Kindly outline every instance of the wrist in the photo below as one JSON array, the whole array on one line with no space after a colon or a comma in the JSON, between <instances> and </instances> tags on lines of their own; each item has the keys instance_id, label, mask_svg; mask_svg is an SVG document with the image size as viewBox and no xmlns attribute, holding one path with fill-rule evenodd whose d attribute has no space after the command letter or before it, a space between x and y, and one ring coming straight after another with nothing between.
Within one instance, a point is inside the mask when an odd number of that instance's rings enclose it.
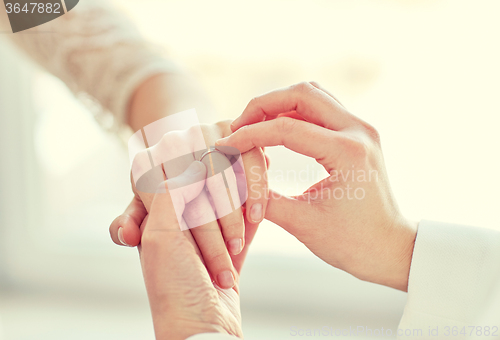
<instances>
[{"instance_id":1,"label":"wrist","mask_svg":"<svg viewBox=\"0 0 500 340\"><path fill-rule=\"evenodd\" d=\"M389 266L386 268L385 275L381 277L381 282L378 283L403 291L407 291L409 276L411 264L417 231L418 223L401 218L400 220L396 222L393 229L395 238L391 240L390 246L390 256L393 260L389 262Z\"/></svg>"},{"instance_id":2,"label":"wrist","mask_svg":"<svg viewBox=\"0 0 500 340\"><path fill-rule=\"evenodd\" d=\"M194 107L199 111L206 111L212 109L210 103L204 94L201 88L197 85L195 81L185 74L170 74L164 73L150 77L137 88L132 95L129 102L126 120L127 124L135 131L136 131L153 122L172 114L186 110Z\"/></svg>"}]
</instances>

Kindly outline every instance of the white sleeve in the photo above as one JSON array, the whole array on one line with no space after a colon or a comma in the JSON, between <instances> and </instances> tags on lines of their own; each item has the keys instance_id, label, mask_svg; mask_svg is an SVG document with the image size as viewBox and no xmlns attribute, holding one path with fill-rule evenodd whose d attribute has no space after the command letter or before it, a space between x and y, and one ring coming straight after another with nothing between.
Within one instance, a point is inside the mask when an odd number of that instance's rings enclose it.
<instances>
[{"instance_id":1,"label":"white sleeve","mask_svg":"<svg viewBox=\"0 0 500 340\"><path fill-rule=\"evenodd\" d=\"M124 121L129 99L134 90L145 80L154 74L178 72L176 66L161 55L159 49L146 42L129 19L107 0L86 0L79 2L76 7L57 19L25 31L7 35L17 46L40 65L66 83L75 94L83 94L97 102L106 111L111 112L119 124ZM4 30L8 27L8 17L0 4L0 28Z\"/></svg>"},{"instance_id":2,"label":"white sleeve","mask_svg":"<svg viewBox=\"0 0 500 340\"><path fill-rule=\"evenodd\" d=\"M216 333L205 333L201 334L198 334L190 337L185 340L241 340L240 338L233 336L224 334Z\"/></svg>"},{"instance_id":3,"label":"white sleeve","mask_svg":"<svg viewBox=\"0 0 500 340\"><path fill-rule=\"evenodd\" d=\"M407 303L398 328L398 339L453 338L453 340L474 338L476 329L471 327L489 327L490 339L500 338L500 331L493 332L500 327L500 232L494 230L425 221L419 223L409 278ZM453 326L459 334L447 336L446 333L454 331ZM487 319L490 324L484 324Z\"/></svg>"}]
</instances>

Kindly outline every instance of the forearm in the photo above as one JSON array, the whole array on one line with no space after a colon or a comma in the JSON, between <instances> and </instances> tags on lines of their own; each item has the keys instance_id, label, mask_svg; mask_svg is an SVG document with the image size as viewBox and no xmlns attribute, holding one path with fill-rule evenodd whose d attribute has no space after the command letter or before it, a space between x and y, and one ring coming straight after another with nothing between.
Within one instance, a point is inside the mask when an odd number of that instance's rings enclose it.
<instances>
[{"instance_id":1,"label":"forearm","mask_svg":"<svg viewBox=\"0 0 500 340\"><path fill-rule=\"evenodd\" d=\"M89 0L84 3L80 3L75 9L60 18L26 31L31 34L16 34L8 35L17 46L42 67L65 82L75 94L84 93L99 103L100 107L114 115L117 126L128 122L129 106L137 93L135 112L138 108L143 114L132 114L132 125L136 129L142 127L133 124L147 124L180 108L189 108L197 106L202 93L194 84L174 63L169 60L155 47L142 37L132 22L108 1L102 0ZM9 23L6 13L0 11L0 29ZM53 31L51 33L37 34L37 32ZM189 107L188 98L194 103Z\"/></svg>"},{"instance_id":2,"label":"forearm","mask_svg":"<svg viewBox=\"0 0 500 340\"><path fill-rule=\"evenodd\" d=\"M126 119L126 123L135 131L157 120L172 114L193 108L197 110L200 118L206 118L214 116L214 109L201 88L190 76L183 73L170 74L164 73L151 77L142 83L134 92L129 101Z\"/></svg>"}]
</instances>

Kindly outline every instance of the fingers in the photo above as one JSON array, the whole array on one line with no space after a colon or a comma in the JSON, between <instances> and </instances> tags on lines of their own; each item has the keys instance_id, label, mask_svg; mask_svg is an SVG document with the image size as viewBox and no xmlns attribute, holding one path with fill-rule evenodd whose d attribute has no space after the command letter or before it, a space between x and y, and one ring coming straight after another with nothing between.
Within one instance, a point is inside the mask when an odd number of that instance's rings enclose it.
<instances>
[{"instance_id":1,"label":"fingers","mask_svg":"<svg viewBox=\"0 0 500 340\"><path fill-rule=\"evenodd\" d=\"M255 147L261 147L282 145L291 150L310 157L313 157L329 171L334 165L338 157L340 157L347 146L354 142L347 136L336 131L332 131L310 123L289 118L280 118L273 120L254 124L238 130L230 136L217 141L216 146L229 146L236 147L243 153Z\"/></svg>"},{"instance_id":2,"label":"fingers","mask_svg":"<svg viewBox=\"0 0 500 340\"><path fill-rule=\"evenodd\" d=\"M233 148L227 148L224 150L218 150L224 154L217 152L210 152L204 156L203 161L208 170L207 187L216 210L217 216L219 220L223 236L229 253L234 255L240 253L244 246L244 242L245 226L241 206L245 201L246 197L240 196L240 188L246 184L236 169L238 164L234 163L235 159L240 159L240 154L238 150ZM224 121L216 123L217 129L204 129L205 140L209 141L214 141L224 135L224 131L230 134L229 121ZM213 142L209 143L213 146ZM201 153L198 157L202 157Z\"/></svg>"},{"instance_id":3,"label":"fingers","mask_svg":"<svg viewBox=\"0 0 500 340\"><path fill-rule=\"evenodd\" d=\"M132 164L132 179L133 188L143 202L148 211L159 184L164 182L168 178L173 178L178 176L184 172L194 160L192 144L196 144L196 137L187 130L185 131L172 131L162 136L156 144L148 148L137 153Z\"/></svg>"},{"instance_id":4,"label":"fingers","mask_svg":"<svg viewBox=\"0 0 500 340\"><path fill-rule=\"evenodd\" d=\"M147 212L141 200L134 196L131 202L123 214L117 217L110 226L109 231L113 242L119 245L129 246L133 247L138 245L141 237L140 226L147 214Z\"/></svg>"},{"instance_id":5,"label":"fingers","mask_svg":"<svg viewBox=\"0 0 500 340\"><path fill-rule=\"evenodd\" d=\"M241 272L242 268L251 243L255 235L259 225L258 223L252 223L246 220L245 221L245 246L239 254L235 255L231 255L232 262L235 269L238 274L238 279Z\"/></svg>"},{"instance_id":6,"label":"fingers","mask_svg":"<svg viewBox=\"0 0 500 340\"><path fill-rule=\"evenodd\" d=\"M132 189L135 195L140 198L147 212L150 211L151 206L154 196L159 184L164 182L166 179L163 170L161 166L155 166L151 167L147 170L142 170L149 161L149 156L150 152L149 149L137 154L132 165L131 177ZM138 173L142 173L140 177L137 176Z\"/></svg>"},{"instance_id":7,"label":"fingers","mask_svg":"<svg viewBox=\"0 0 500 340\"><path fill-rule=\"evenodd\" d=\"M247 186L248 196L246 202L246 218L251 223L260 223L264 218L267 206L268 188L266 169L267 171L266 159L260 146L242 154L242 157Z\"/></svg>"},{"instance_id":8,"label":"fingers","mask_svg":"<svg viewBox=\"0 0 500 340\"><path fill-rule=\"evenodd\" d=\"M178 225L181 230L185 230L189 229L201 253L210 274L220 287L225 288L230 288L234 286L234 270L226 246L225 241L221 233L214 210L207 194L203 189L197 197L185 196L190 193L181 189L179 195L175 195L176 190L185 188L186 183L192 183L198 179L196 174L190 174L190 169L201 166L204 169L203 176L207 176L207 170L203 162L193 162L183 174L168 180L169 190L172 195L172 200L176 205L183 209L176 209ZM170 178L175 175L178 168L169 167L164 167L168 177ZM227 198L227 192L224 186L223 191ZM208 178L206 182L208 187L210 178ZM201 182L199 182L190 185L197 185ZM180 188L173 190L170 188ZM185 224L182 222L184 217ZM239 231L242 235L243 230Z\"/></svg>"},{"instance_id":9,"label":"fingers","mask_svg":"<svg viewBox=\"0 0 500 340\"><path fill-rule=\"evenodd\" d=\"M205 165L200 162L196 161L191 163L187 169L179 176L173 178L166 181L171 198L174 205L177 220L182 230L187 230L188 228L183 218L183 213L185 212L186 204L199 198L202 191L205 185L205 180L207 171Z\"/></svg>"},{"instance_id":10,"label":"fingers","mask_svg":"<svg viewBox=\"0 0 500 340\"><path fill-rule=\"evenodd\" d=\"M153 199L150 207L151 212L143 230L143 237L151 237L151 234L162 232L162 237L167 237L176 234L184 229L184 236L192 245L196 253L204 264L202 255L199 249L182 216L186 206L190 202L196 199L202 192L205 184L206 170L205 166L200 162L193 162L182 174L163 183L158 189ZM144 206L141 207L145 210Z\"/></svg>"},{"instance_id":11,"label":"fingers","mask_svg":"<svg viewBox=\"0 0 500 340\"><path fill-rule=\"evenodd\" d=\"M199 197L188 204L184 217L188 226L195 225L198 227L189 228L204 258L207 268L213 279L222 288L230 288L234 286L235 282L235 275L233 266L225 244L225 242L213 211L205 191L202 191ZM202 224L205 219L211 222Z\"/></svg>"},{"instance_id":12,"label":"fingers","mask_svg":"<svg viewBox=\"0 0 500 340\"><path fill-rule=\"evenodd\" d=\"M237 235L237 239L242 240L244 232L243 220L241 210L231 213L235 216L230 216L221 221L222 231L219 227L214 209L205 190L184 207L181 203L189 200L182 197L176 198L174 188L182 188L188 183L194 183L194 178L189 175L189 171L179 175L186 167L192 167L194 163L203 164L194 160L194 155L186 150L179 150L184 148L183 144L178 144L176 152L182 151L185 155L163 163L163 169L166 175L173 201L178 200L182 209L176 209L178 227L182 230L189 229L202 255L208 270L216 282L223 288L230 288L234 286L234 270L226 246L225 240L221 234L227 232ZM224 185L220 188L213 188L215 180L211 177L206 181L207 187L212 187L213 202L216 209L220 216L224 216L229 211L224 211L221 203L221 197L225 196L226 201L228 201L228 193ZM163 159L159 152L170 145L167 139L162 141L163 148L153 147L151 154L155 164ZM151 195L140 191L141 199L148 200ZM239 221L233 221L230 219L237 219L239 215ZM219 155L227 161L224 155ZM236 237L232 234L227 237ZM186 191L181 191L184 195ZM184 213L180 213L183 209Z\"/></svg>"},{"instance_id":13,"label":"fingers","mask_svg":"<svg viewBox=\"0 0 500 340\"><path fill-rule=\"evenodd\" d=\"M307 228L303 228L303 226L311 224L317 214L311 214L313 207L309 202L292 197L283 196L280 194L270 190L269 197L268 206L266 214L266 219L278 225L303 242L307 237L307 233L312 232Z\"/></svg>"},{"instance_id":14,"label":"fingers","mask_svg":"<svg viewBox=\"0 0 500 340\"><path fill-rule=\"evenodd\" d=\"M230 127L234 132L243 126L260 122L267 118L268 119L276 116L294 111L306 120L310 122L327 128L333 130L342 130L355 124L359 121L358 119L347 111L331 96L319 88L314 86L310 83L305 82L295 85L274 91L255 98L247 105L241 116L236 119Z\"/></svg>"},{"instance_id":15,"label":"fingers","mask_svg":"<svg viewBox=\"0 0 500 340\"><path fill-rule=\"evenodd\" d=\"M196 304L199 293L211 287L209 275L202 263L196 255L196 243L192 240L190 231L181 232L177 213L203 191L204 182L202 179L201 184L196 183L186 186L182 186L167 192L165 187L160 189L153 199L150 212L146 221L141 243L139 250L144 278L152 311L155 318L155 327L159 318L166 320L170 315L170 306L175 309L184 306L185 311ZM193 167L200 169L200 177L204 178L204 174L206 170L200 162L190 165L191 171ZM172 179L163 183L167 187L176 187ZM167 305L169 311L164 310Z\"/></svg>"},{"instance_id":16,"label":"fingers","mask_svg":"<svg viewBox=\"0 0 500 340\"><path fill-rule=\"evenodd\" d=\"M229 255L228 250L233 254L239 254L244 245L244 222L237 181L240 175L233 172L231 165L227 158L223 155L215 153L215 157L221 158L217 163L223 165L221 171L212 172L205 183L211 195L204 191L195 198L185 197L186 191L180 190L181 195L175 196L175 190L185 187L187 183L193 182L186 173L178 175L194 161L194 156L200 148L191 149L189 142L182 143L190 138L179 132L172 132L162 137L159 143L138 154L135 159L141 158L138 166L133 167L133 173L135 188L147 209L151 209L152 203L156 198L154 183L162 183L167 177L172 204L179 207L175 209L176 224L175 228L182 230L189 230L194 242L202 255L208 271L221 288L229 288L233 286L236 274ZM213 164L207 164L208 169L213 170ZM214 140L221 135L216 133ZM211 153L207 159L213 158ZM218 216L221 227L217 221Z\"/></svg>"},{"instance_id":17,"label":"fingers","mask_svg":"<svg viewBox=\"0 0 500 340\"><path fill-rule=\"evenodd\" d=\"M144 231L151 231L152 226L156 226L156 230L173 230L175 226L179 232L181 228L182 215L188 203L193 201L200 196L203 191L205 182L206 170L205 166L200 162L193 162L180 176L166 181L159 186L157 192L154 197L151 207L151 212L146 227ZM180 185L187 182L191 184L186 185Z\"/></svg>"},{"instance_id":18,"label":"fingers","mask_svg":"<svg viewBox=\"0 0 500 340\"><path fill-rule=\"evenodd\" d=\"M244 245L244 222L241 207L241 203L239 195L237 179L230 162L226 156L218 152L211 152L202 159L208 170L207 187L209 191L220 223L223 236L228 249L230 253L235 255L241 252Z\"/></svg>"}]
</instances>

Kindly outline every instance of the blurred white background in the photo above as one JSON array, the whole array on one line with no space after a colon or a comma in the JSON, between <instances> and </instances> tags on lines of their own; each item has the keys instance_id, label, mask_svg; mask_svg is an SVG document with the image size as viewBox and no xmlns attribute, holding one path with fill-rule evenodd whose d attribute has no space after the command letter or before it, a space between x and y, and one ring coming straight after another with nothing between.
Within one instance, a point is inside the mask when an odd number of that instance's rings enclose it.
<instances>
[{"instance_id":1,"label":"blurred white background","mask_svg":"<svg viewBox=\"0 0 500 340\"><path fill-rule=\"evenodd\" d=\"M499 198L500 93L499 1L389 0L355 1L341 0L255 0L251 2L222 0L209 1L123 0L116 5L129 14L147 38L166 48L173 59L197 76L219 109L221 119L237 117L251 98L269 90L305 80L315 80L334 93L349 110L375 126L381 134L385 158L393 190L404 213L412 219L431 219L500 229ZM85 108L57 80L33 68L2 40L0 46L0 223L0 327L6 340L37 339L153 339L152 327L136 250L114 246L108 236L108 224L124 209L130 199L128 159L119 139L102 131ZM367 284L322 263L279 227L264 221L253 244L242 279L242 308L246 339L289 339L291 327L305 328L361 326L396 329L405 301L405 294L383 287ZM313 183L321 169L313 162L279 148L267 150L271 158L271 186L283 192L298 193ZM307 170L310 176L299 182L274 182L272 174L281 169Z\"/></svg>"}]
</instances>

